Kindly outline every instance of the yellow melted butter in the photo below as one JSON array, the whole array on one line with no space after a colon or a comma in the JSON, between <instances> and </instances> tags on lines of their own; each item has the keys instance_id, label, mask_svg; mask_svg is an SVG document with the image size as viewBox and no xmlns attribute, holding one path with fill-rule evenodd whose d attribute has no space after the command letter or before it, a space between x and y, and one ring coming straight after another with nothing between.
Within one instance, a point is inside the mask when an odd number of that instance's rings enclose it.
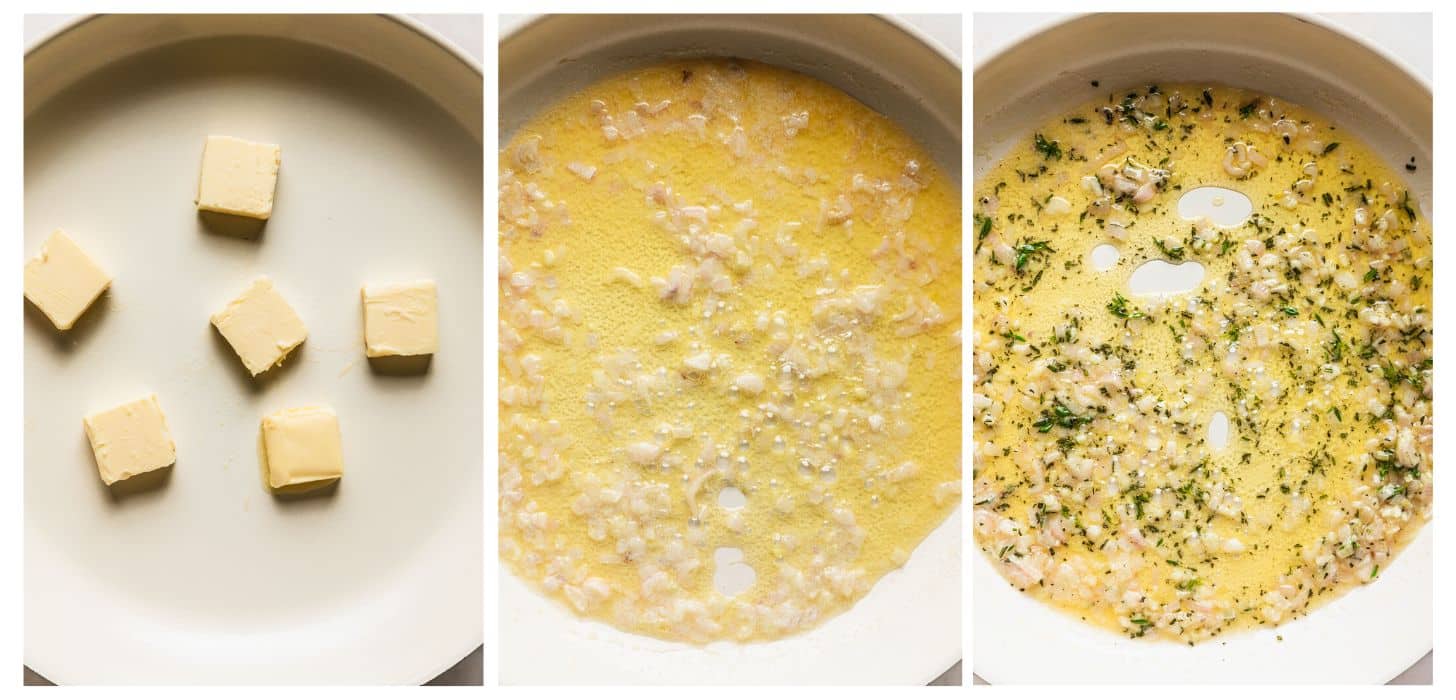
<instances>
[{"instance_id":1,"label":"yellow melted butter","mask_svg":"<svg viewBox=\"0 0 1456 700\"><path fill-rule=\"evenodd\" d=\"M1430 514L1430 228L1394 172L1355 138L1300 107L1230 87L1162 86L1144 113L1148 89L1126 91L1073 109L1041 127L977 182L976 395L998 401L995 415L978 414L975 489L978 543L1017 587L1095 624L1140 637L1152 632L1191 643L1233 628L1282 622L1358 583L1373 581ZM1199 186L1221 186L1248 195L1255 208L1251 222L1227 228L1181 218L1177 197ZM1162 300L1130 293L1131 273L1149 260L1196 261L1206 269L1198 289ZM1141 203L1083 181L1106 165L1168 171L1152 200ZM1059 414L1057 401L1110 371L1121 379L1107 394ZM1268 161L1242 178L1224 166L1234 144L1253 147ZM1250 245L1276 256L1265 285L1255 292L1261 255L1253 253L1254 277L1242 266L1238 252ZM1229 443L1220 449L1207 444L1207 426L1219 411L1231 419ZM1101 243L1115 245L1121 257L1107 272L1094 269L1088 253ZM1066 358L1078 343L1111 360L1090 367ZM1415 437L1415 460L1391 457L1402 428ZM1290 270L1303 251L1326 264L1316 271ZM1361 315L1373 310L1404 316L1393 328ZM1085 481L1066 462L1077 454L1090 460ZM1118 550L1134 527L1149 546ZM1405 245L1381 249L1371 232ZM1393 211L1385 233L1368 224ZM1353 520L1354 540L1340 528ZM1213 548L1196 543L1211 533ZM1048 528L1068 532L1063 543ZM1125 226L1121 239L1109 220Z\"/></svg>"},{"instance_id":2,"label":"yellow melted butter","mask_svg":"<svg viewBox=\"0 0 1456 700\"><path fill-rule=\"evenodd\" d=\"M806 76L755 63L716 60L663 63L604 80L548 109L522 128L501 152L501 552L511 570L578 612L634 632L683 641L771 639L807 629L854 604L884 574L898 567L960 501L959 190L900 128L840 91ZM733 597L714 588L716 549L738 548L757 580ZM747 495L741 510L718 505L719 490L732 486ZM680 265L694 281L685 292L673 272ZM606 487L608 504L582 495ZM711 369L689 367L708 356Z\"/></svg>"}]
</instances>

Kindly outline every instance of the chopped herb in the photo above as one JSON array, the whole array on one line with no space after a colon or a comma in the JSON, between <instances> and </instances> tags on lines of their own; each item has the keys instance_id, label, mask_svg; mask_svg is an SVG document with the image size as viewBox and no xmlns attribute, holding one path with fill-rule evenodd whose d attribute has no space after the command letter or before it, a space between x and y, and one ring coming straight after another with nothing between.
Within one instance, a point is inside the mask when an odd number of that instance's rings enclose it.
<instances>
[{"instance_id":1,"label":"chopped herb","mask_svg":"<svg viewBox=\"0 0 1456 700\"><path fill-rule=\"evenodd\" d=\"M1154 243L1161 252L1171 260L1182 260L1186 249L1182 246L1170 248L1162 239L1155 239Z\"/></svg>"},{"instance_id":2,"label":"chopped herb","mask_svg":"<svg viewBox=\"0 0 1456 700\"><path fill-rule=\"evenodd\" d=\"M1111 302L1108 303L1107 308L1114 316L1126 319L1137 319L1146 318L1145 314L1135 309L1129 310L1128 306L1129 302L1122 294L1117 293Z\"/></svg>"},{"instance_id":3,"label":"chopped herb","mask_svg":"<svg viewBox=\"0 0 1456 700\"><path fill-rule=\"evenodd\" d=\"M1062 155L1062 151L1059 142L1055 141L1049 141L1040 133L1034 134L1034 148L1039 152L1047 159L1061 159Z\"/></svg>"},{"instance_id":4,"label":"chopped herb","mask_svg":"<svg viewBox=\"0 0 1456 700\"><path fill-rule=\"evenodd\" d=\"M1032 424L1040 433L1048 433L1053 427L1058 426L1069 429L1073 429L1091 422L1092 416L1081 416L1074 413L1059 401L1053 404L1051 410L1042 410L1041 418Z\"/></svg>"},{"instance_id":5,"label":"chopped herb","mask_svg":"<svg viewBox=\"0 0 1456 700\"><path fill-rule=\"evenodd\" d=\"M1343 357L1343 352L1346 346L1339 334L1337 330L1332 330L1332 340L1326 343L1326 357L1331 362L1339 362Z\"/></svg>"},{"instance_id":6,"label":"chopped herb","mask_svg":"<svg viewBox=\"0 0 1456 700\"><path fill-rule=\"evenodd\" d=\"M1402 193L1402 199L1400 205L1402 209L1409 219L1413 221L1417 218L1416 213L1410 202L1410 198L1409 191L1407 190Z\"/></svg>"},{"instance_id":7,"label":"chopped herb","mask_svg":"<svg viewBox=\"0 0 1456 700\"><path fill-rule=\"evenodd\" d=\"M1049 247L1048 241L1032 241L1016 246L1015 250L1016 254L1014 269L1019 273L1023 270L1031 258L1035 255L1056 252Z\"/></svg>"},{"instance_id":8,"label":"chopped herb","mask_svg":"<svg viewBox=\"0 0 1456 700\"><path fill-rule=\"evenodd\" d=\"M1340 142L1331 142L1324 147L1322 154L1328 154L1336 150L1340 146Z\"/></svg>"}]
</instances>

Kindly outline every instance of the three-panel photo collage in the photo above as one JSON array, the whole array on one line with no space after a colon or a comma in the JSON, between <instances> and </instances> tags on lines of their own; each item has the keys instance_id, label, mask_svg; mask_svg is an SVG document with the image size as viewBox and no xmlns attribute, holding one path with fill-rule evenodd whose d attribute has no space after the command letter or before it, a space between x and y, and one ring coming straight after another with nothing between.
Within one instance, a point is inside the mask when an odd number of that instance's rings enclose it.
<instances>
[{"instance_id":1,"label":"three-panel photo collage","mask_svg":"<svg viewBox=\"0 0 1456 700\"><path fill-rule=\"evenodd\" d=\"M536 687L887 686L1037 687L1255 685L1432 685L1438 562L1433 514L1435 261L1435 12L996 12L946 3L940 14L859 13L792 3L756 14L27 14L14 17L24 41L14 273L18 414L14 417L18 686L483 686L488 693Z\"/></svg>"}]
</instances>

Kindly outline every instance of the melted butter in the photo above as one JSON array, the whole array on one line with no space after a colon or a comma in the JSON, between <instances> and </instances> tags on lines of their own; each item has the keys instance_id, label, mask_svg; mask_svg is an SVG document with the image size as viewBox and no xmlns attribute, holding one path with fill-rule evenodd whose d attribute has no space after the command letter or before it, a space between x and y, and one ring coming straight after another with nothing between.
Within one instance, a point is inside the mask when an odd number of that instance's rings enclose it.
<instances>
[{"instance_id":1,"label":"melted butter","mask_svg":"<svg viewBox=\"0 0 1456 700\"><path fill-rule=\"evenodd\" d=\"M1396 173L1351 135L1297 106L1233 88L1180 85L1119 93L1072 110L1040 128L977 183L975 280L977 439L975 475L977 542L1016 587L1091 622L1138 637L1152 633L1193 643L1233 628L1283 622L1379 574L1430 515L1431 236L1429 225ZM1234 227L1180 217L1177 198L1202 185L1224 187L1250 197L1254 216ZM1133 295L1128 281L1141 264L1157 260L1204 265L1203 280L1190 292L1163 297ZM1207 444L1207 426L1220 411L1230 419L1230 441L1220 449ZM1088 253L1106 243L1118 248L1120 259L1107 271L1094 270Z\"/></svg>"},{"instance_id":2,"label":"melted butter","mask_svg":"<svg viewBox=\"0 0 1456 700\"><path fill-rule=\"evenodd\" d=\"M898 567L959 502L960 212L958 189L898 127L838 90L803 75L753 63L696 60L652 66L604 80L548 109L522 128L501 153L501 552L511 570L576 611L634 632L687 641L772 639L810 628L853 604L883 575ZM756 579L745 591L729 597L714 588L715 551L740 548ZM720 506L717 493L731 486L746 495L742 507Z\"/></svg>"}]
</instances>

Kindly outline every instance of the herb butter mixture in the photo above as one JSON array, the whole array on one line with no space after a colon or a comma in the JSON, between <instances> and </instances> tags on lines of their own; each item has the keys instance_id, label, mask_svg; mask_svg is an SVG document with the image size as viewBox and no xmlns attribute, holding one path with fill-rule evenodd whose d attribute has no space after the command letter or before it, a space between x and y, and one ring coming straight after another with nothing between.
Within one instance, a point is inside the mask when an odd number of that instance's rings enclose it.
<instances>
[{"instance_id":1,"label":"herb butter mixture","mask_svg":"<svg viewBox=\"0 0 1456 700\"><path fill-rule=\"evenodd\" d=\"M574 611L629 631L687 642L773 639L811 628L856 602L881 576L905 563L912 549L960 503L960 189L896 126L843 93L808 77L754 63L707 60L657 65L607 79L548 109L518 131L499 156L499 363L500 555L510 570Z\"/></svg>"},{"instance_id":2,"label":"herb butter mixture","mask_svg":"<svg viewBox=\"0 0 1456 700\"><path fill-rule=\"evenodd\" d=\"M1237 627L1280 624L1353 586L1376 580L1432 513L1431 229L1395 172L1349 135L1309 112L1271 97L1223 87L1157 86L1114 95L1067 112L1035 133L978 182L975 213L974 524L978 544L1012 585L1088 621L1136 637L1162 637L1193 643ZM1178 197L1197 186L1227 187L1252 199L1253 216L1233 227L1179 217ZM1203 266L1202 282L1190 292L1157 296L1132 294L1127 284L1134 270L1149 260ZM1109 270L1095 270L1088 252L1101 244L1116 246L1121 258ZM1227 445L1211 444L1208 427L1220 413L1230 424Z\"/></svg>"}]
</instances>

